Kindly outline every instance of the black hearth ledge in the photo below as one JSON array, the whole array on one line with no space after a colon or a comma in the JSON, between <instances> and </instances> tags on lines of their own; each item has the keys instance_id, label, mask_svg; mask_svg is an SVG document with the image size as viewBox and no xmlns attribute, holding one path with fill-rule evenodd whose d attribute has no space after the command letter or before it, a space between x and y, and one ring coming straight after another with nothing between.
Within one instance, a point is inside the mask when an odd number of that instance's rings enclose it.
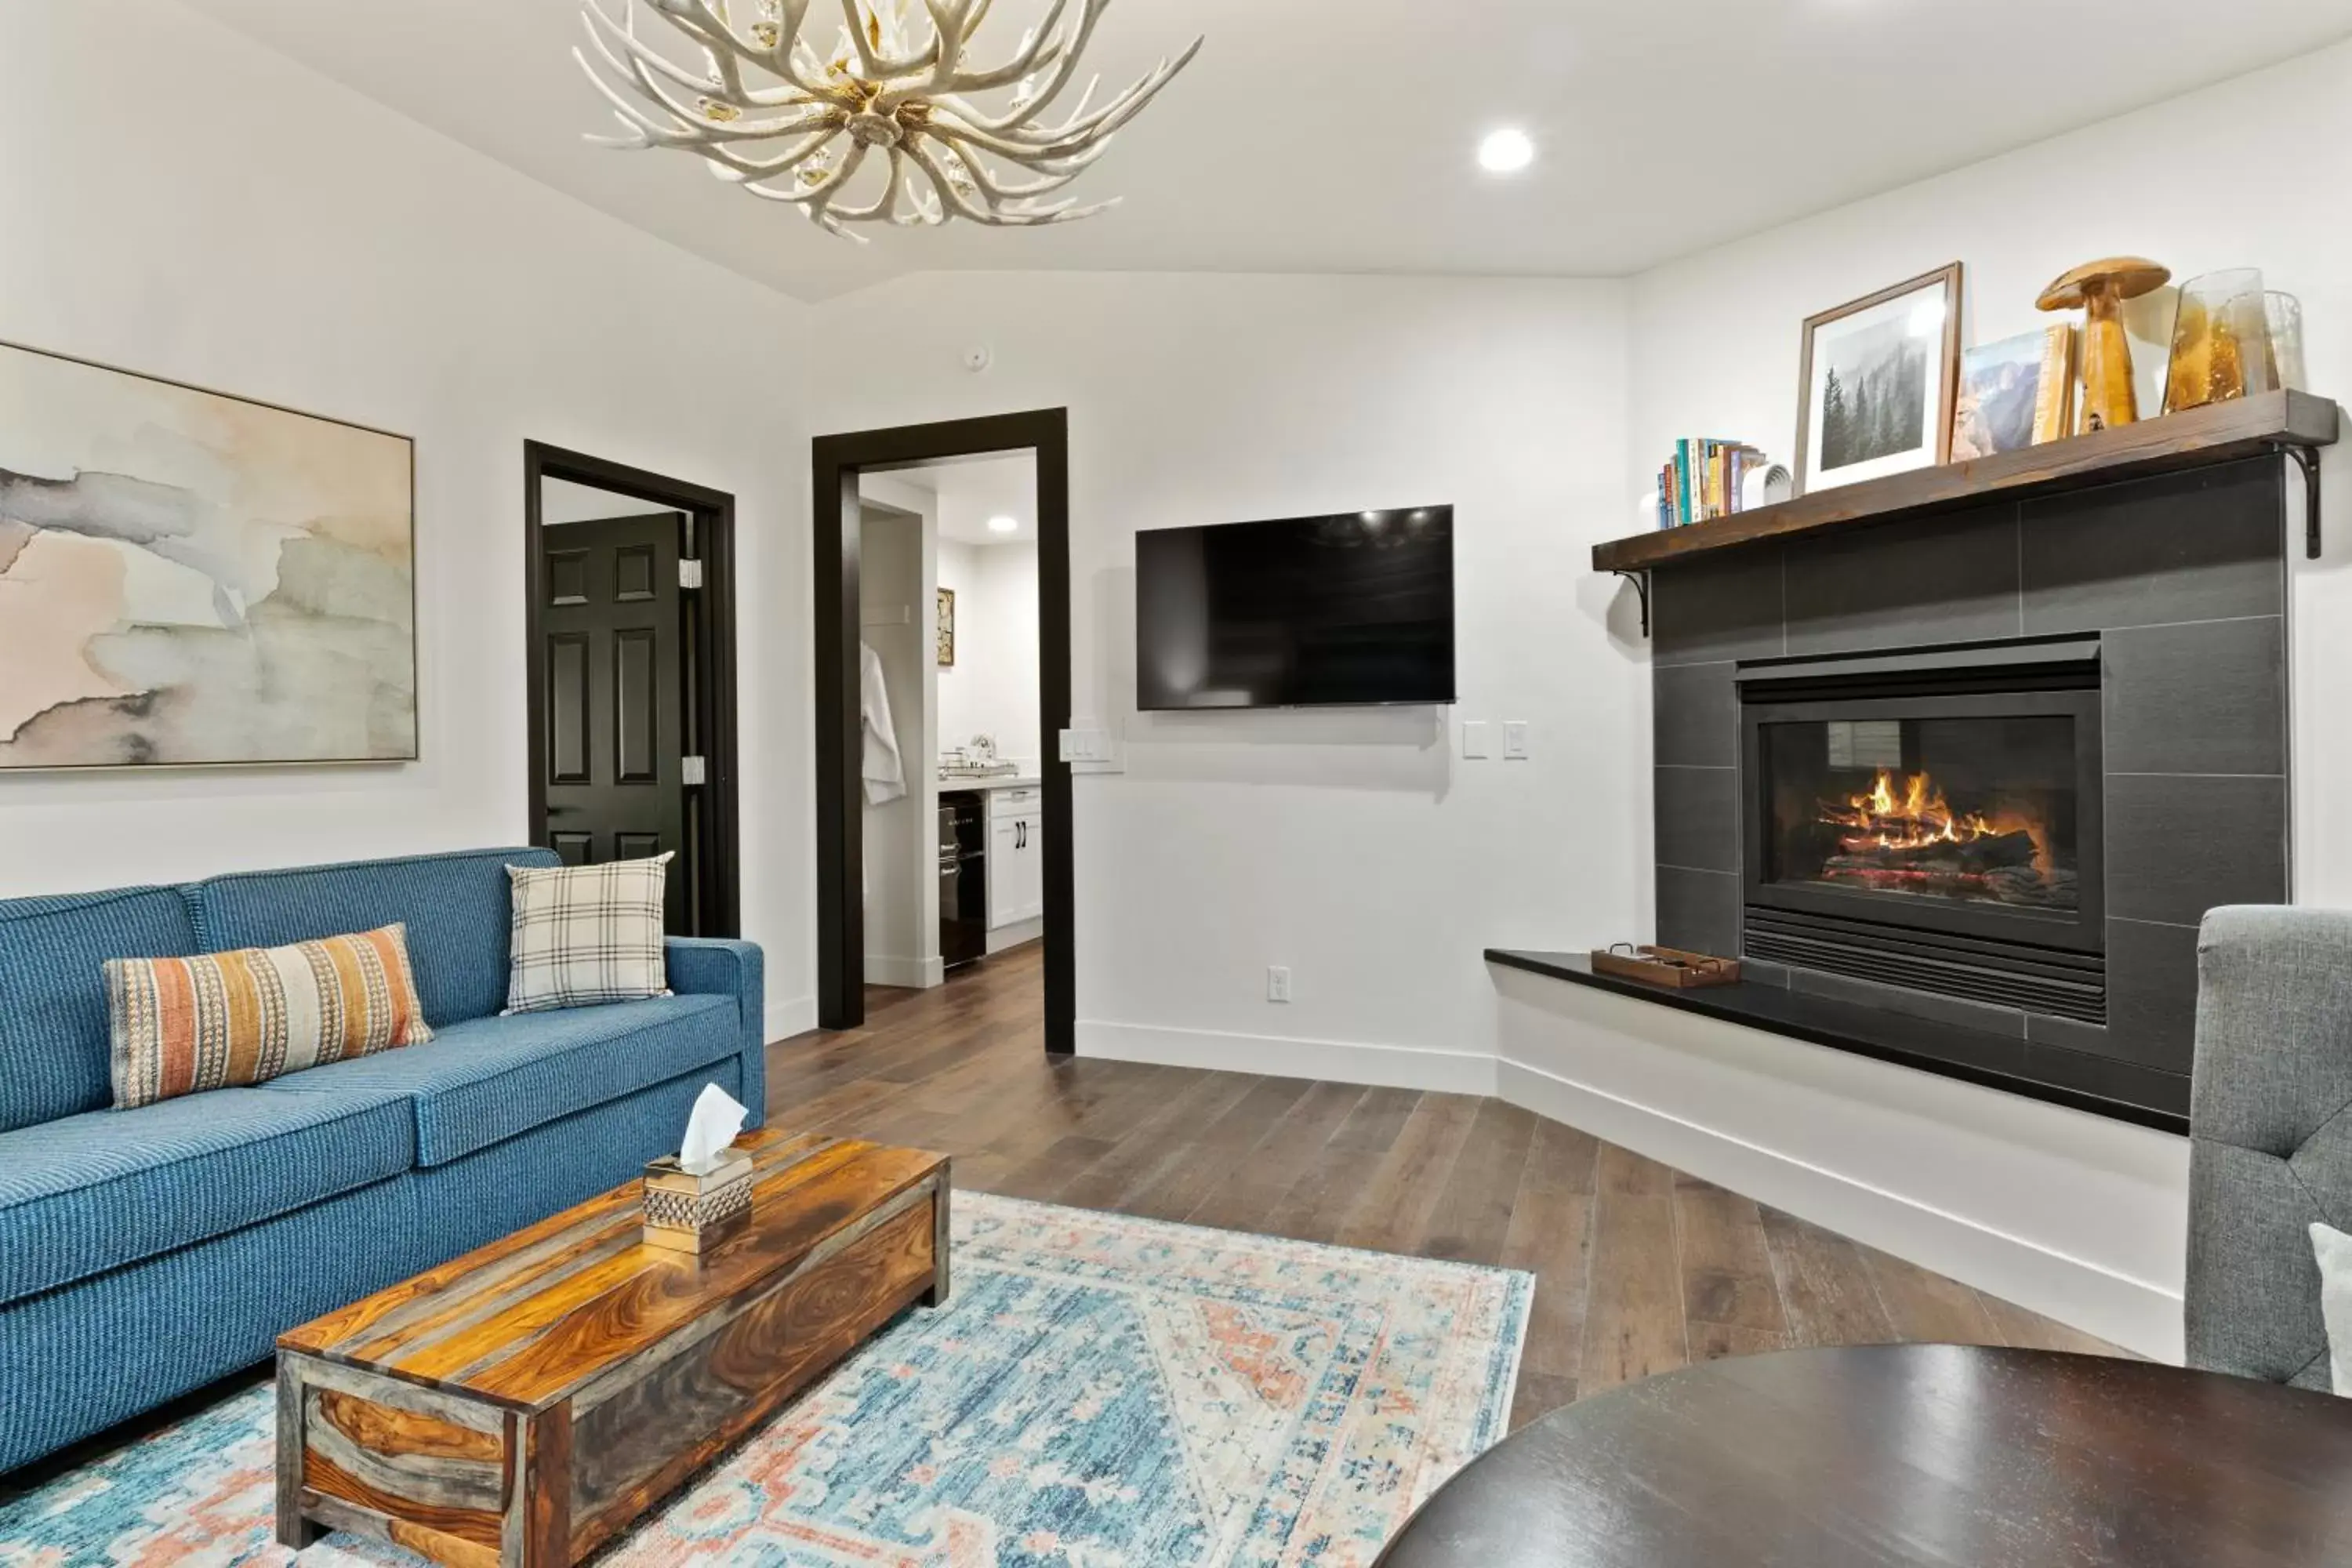
<instances>
[{"instance_id":1,"label":"black hearth ledge","mask_svg":"<svg viewBox=\"0 0 2352 1568\"><path fill-rule=\"evenodd\" d=\"M2098 1058L2013 1037L1916 1017L1910 1015L1748 981L1723 986L1675 990L1594 973L1587 954L1488 949L1484 955L1488 963L1981 1085L2168 1132L2187 1134L2188 1080L2179 1080L2178 1109L2137 1102L2045 1082L2021 1070L2029 1056L2046 1066L2061 1057L2094 1079L2106 1064Z\"/></svg>"}]
</instances>

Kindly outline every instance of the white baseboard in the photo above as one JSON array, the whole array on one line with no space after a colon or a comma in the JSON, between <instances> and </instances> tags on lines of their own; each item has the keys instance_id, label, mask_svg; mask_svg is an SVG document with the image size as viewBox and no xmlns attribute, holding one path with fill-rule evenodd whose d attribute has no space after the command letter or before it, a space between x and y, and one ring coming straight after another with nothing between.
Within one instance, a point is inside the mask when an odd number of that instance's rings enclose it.
<instances>
[{"instance_id":1,"label":"white baseboard","mask_svg":"<svg viewBox=\"0 0 2352 1568\"><path fill-rule=\"evenodd\" d=\"M944 983L944 961L938 957L921 958L868 952L864 957L864 977L867 984L912 989L932 989Z\"/></svg>"},{"instance_id":2,"label":"white baseboard","mask_svg":"<svg viewBox=\"0 0 2352 1568\"><path fill-rule=\"evenodd\" d=\"M1490 1055L1447 1052L1421 1048L1082 1020L1076 1026L1077 1054L1127 1061L1357 1084L1492 1096L1496 1091L1496 1058Z\"/></svg>"},{"instance_id":3,"label":"white baseboard","mask_svg":"<svg viewBox=\"0 0 2352 1568\"><path fill-rule=\"evenodd\" d=\"M1043 939L1045 933L1045 922L1043 916L990 930L986 939L986 951L990 955Z\"/></svg>"},{"instance_id":4,"label":"white baseboard","mask_svg":"<svg viewBox=\"0 0 2352 1568\"><path fill-rule=\"evenodd\" d=\"M1505 1009L1496 1082L1501 1098L2144 1354L2178 1363L2183 1352L2179 1285L2116 1259L2159 1255L2185 1217L2185 1153L2179 1140L1787 1039L1597 994L1541 994L1546 982L1497 972ZM1921 1197L1927 1188L1951 1192L1948 1200Z\"/></svg>"},{"instance_id":5,"label":"white baseboard","mask_svg":"<svg viewBox=\"0 0 2352 1568\"><path fill-rule=\"evenodd\" d=\"M805 996L798 998L769 1000L765 1006L766 1039L772 1043L813 1032L818 1027L816 997Z\"/></svg>"}]
</instances>

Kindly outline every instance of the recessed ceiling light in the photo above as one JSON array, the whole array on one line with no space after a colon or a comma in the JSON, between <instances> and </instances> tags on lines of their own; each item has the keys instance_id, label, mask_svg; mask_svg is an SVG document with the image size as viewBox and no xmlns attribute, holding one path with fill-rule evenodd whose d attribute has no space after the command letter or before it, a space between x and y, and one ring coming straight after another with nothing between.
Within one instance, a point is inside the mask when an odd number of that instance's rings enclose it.
<instances>
[{"instance_id":1,"label":"recessed ceiling light","mask_svg":"<svg viewBox=\"0 0 2352 1568\"><path fill-rule=\"evenodd\" d=\"M1017 531L1020 525L1016 518L1005 515L991 517L987 525L991 531L1001 534L1010 534Z\"/></svg>"},{"instance_id":2,"label":"recessed ceiling light","mask_svg":"<svg viewBox=\"0 0 2352 1568\"><path fill-rule=\"evenodd\" d=\"M1487 172L1502 174L1515 173L1526 169L1534 162L1536 151L1533 142L1525 132L1513 128L1506 128L1490 132L1481 142L1478 153L1479 163Z\"/></svg>"}]
</instances>

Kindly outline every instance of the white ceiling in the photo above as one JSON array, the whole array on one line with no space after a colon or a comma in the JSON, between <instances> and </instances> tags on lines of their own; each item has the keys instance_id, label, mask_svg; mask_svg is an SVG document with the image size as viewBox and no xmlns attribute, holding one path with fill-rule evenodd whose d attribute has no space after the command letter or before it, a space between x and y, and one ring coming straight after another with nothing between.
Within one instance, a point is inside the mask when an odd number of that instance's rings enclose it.
<instances>
[{"instance_id":1,"label":"white ceiling","mask_svg":"<svg viewBox=\"0 0 2352 1568\"><path fill-rule=\"evenodd\" d=\"M963 458L887 470L889 479L931 492L938 498L937 531L941 539L976 546L1034 544L1037 539L1034 453L1024 451L1013 455ZM1012 517L1017 527L1011 532L998 532L988 525L997 517Z\"/></svg>"},{"instance_id":2,"label":"white ceiling","mask_svg":"<svg viewBox=\"0 0 2352 1568\"><path fill-rule=\"evenodd\" d=\"M681 153L604 152L580 141L612 121L568 56L579 29L575 0L406 0L396 5L190 0L196 7L390 106L594 206L794 296L815 300L916 269L1064 268L1579 275L1625 273L2295 55L2352 33L2352 0L1127 0L1102 20L1088 62L1120 81L1205 33L1207 48L1072 192L1127 197L1119 211L1052 230L885 231L861 247L719 184ZM1480 174L1472 154L1484 131L1523 124L1541 147L1536 168L1512 179ZM1002 0L980 43L1019 31L1045 0ZM2084 171L2085 201L2098 199L2095 171Z\"/></svg>"}]
</instances>

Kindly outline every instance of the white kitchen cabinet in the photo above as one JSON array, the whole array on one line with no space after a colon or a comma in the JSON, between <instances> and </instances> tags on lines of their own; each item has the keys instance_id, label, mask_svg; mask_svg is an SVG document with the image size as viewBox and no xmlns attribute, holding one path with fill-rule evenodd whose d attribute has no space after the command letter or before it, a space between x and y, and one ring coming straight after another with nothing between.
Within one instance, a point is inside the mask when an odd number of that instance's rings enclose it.
<instances>
[{"instance_id":1,"label":"white kitchen cabinet","mask_svg":"<svg viewBox=\"0 0 2352 1568\"><path fill-rule=\"evenodd\" d=\"M1041 918L1044 912L1043 792L1034 789L993 791L987 868L989 926L994 930Z\"/></svg>"}]
</instances>

